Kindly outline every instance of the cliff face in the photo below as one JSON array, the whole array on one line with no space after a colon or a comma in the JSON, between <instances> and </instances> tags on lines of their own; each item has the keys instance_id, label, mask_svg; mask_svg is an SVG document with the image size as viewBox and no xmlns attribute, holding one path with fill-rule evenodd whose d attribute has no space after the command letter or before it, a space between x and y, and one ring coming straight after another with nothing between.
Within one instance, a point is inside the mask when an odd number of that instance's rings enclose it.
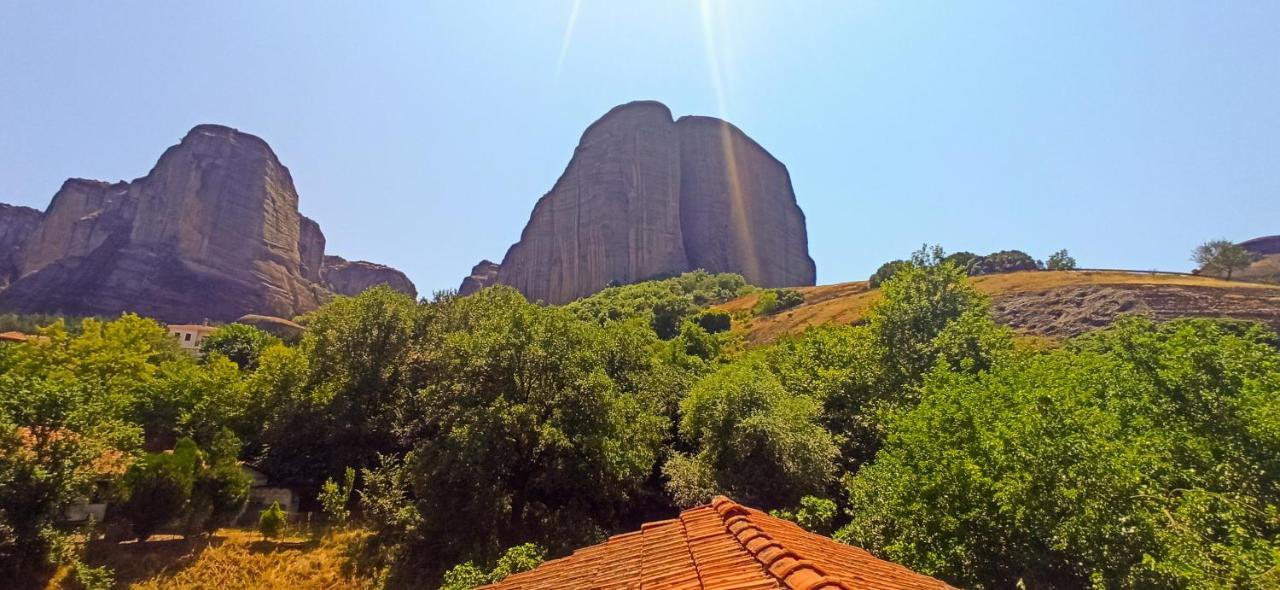
<instances>
[{"instance_id":1,"label":"cliff face","mask_svg":"<svg viewBox=\"0 0 1280 590\"><path fill-rule=\"evenodd\" d=\"M499 269L499 265L489 260L485 259L473 267L470 275L463 280L458 290L458 294L464 296L471 294L495 283Z\"/></svg>"},{"instance_id":2,"label":"cliff face","mask_svg":"<svg viewBox=\"0 0 1280 590\"><path fill-rule=\"evenodd\" d=\"M616 107L586 130L565 172L550 191L538 201L519 241L507 253L493 280L514 286L531 299L558 305L594 293L614 281L628 283L702 268L710 272L738 272L752 284L768 287L814 284L815 264L808 255L804 215L797 205L786 168L751 139L727 122L707 117L686 117L674 122L667 107L657 102L636 102ZM462 292L483 281L464 282Z\"/></svg>"},{"instance_id":3,"label":"cliff face","mask_svg":"<svg viewBox=\"0 0 1280 590\"><path fill-rule=\"evenodd\" d=\"M67 181L18 250L12 283L0 293L0 308L17 311L112 315L129 310L167 321L233 320L248 313L289 317L317 308L330 293L321 276L325 241L318 225L298 212L298 197L289 173L263 139L225 127L203 124L192 129L179 144L167 149L147 177L114 184L74 179Z\"/></svg>"},{"instance_id":4,"label":"cliff face","mask_svg":"<svg viewBox=\"0 0 1280 590\"><path fill-rule=\"evenodd\" d=\"M354 296L371 287L384 284L416 299L417 295L416 286L400 271L386 266L365 261L349 261L338 256L323 256L322 276L325 283L333 292L344 295Z\"/></svg>"},{"instance_id":5,"label":"cliff face","mask_svg":"<svg viewBox=\"0 0 1280 590\"><path fill-rule=\"evenodd\" d=\"M7 287L12 277L18 274L20 261L19 256L23 243L39 225L42 213L32 208L0 204L0 289Z\"/></svg>"}]
</instances>

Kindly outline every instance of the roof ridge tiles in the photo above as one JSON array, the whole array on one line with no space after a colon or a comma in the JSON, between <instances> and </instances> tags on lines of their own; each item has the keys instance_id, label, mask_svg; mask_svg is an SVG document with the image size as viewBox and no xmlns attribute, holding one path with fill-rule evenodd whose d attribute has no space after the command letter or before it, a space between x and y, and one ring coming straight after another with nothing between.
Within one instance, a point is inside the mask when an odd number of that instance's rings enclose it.
<instances>
[{"instance_id":1,"label":"roof ridge tiles","mask_svg":"<svg viewBox=\"0 0 1280 590\"><path fill-rule=\"evenodd\" d=\"M726 531L741 547L759 563L764 571L778 580L781 586L794 590L854 590L849 585L831 576L817 564L804 558L797 552L772 537L750 518L751 514L749 510L724 496L718 496L711 501L711 506L719 517Z\"/></svg>"}]
</instances>

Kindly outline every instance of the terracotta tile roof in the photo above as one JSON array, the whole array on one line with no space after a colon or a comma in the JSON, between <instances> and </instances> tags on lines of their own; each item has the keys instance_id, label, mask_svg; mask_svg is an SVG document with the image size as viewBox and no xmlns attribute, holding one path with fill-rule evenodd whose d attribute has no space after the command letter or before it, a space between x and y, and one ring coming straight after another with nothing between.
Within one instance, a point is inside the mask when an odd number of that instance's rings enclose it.
<instances>
[{"instance_id":1,"label":"terracotta tile roof","mask_svg":"<svg viewBox=\"0 0 1280 590\"><path fill-rule=\"evenodd\" d=\"M13 342L24 342L28 340L28 336L22 332L12 331L0 333L0 341Z\"/></svg>"},{"instance_id":2,"label":"terracotta tile roof","mask_svg":"<svg viewBox=\"0 0 1280 590\"><path fill-rule=\"evenodd\" d=\"M531 571L517 574L484 588L492 590L540 590L561 589L638 590L661 589L690 590L743 590L768 589L815 590L906 590L950 588L945 583L875 557L865 551L804 530L795 524L738 504L720 496L709 505L683 511L677 519L648 523L638 531L611 537L607 542L579 550L567 557L550 561Z\"/></svg>"}]
</instances>

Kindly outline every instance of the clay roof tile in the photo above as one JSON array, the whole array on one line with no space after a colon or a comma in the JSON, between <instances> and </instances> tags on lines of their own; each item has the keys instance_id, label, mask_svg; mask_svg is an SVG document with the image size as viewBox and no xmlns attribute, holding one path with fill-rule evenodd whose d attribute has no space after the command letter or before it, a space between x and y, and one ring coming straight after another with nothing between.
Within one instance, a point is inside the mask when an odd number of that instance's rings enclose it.
<instances>
[{"instance_id":1,"label":"clay roof tile","mask_svg":"<svg viewBox=\"0 0 1280 590\"><path fill-rule=\"evenodd\" d=\"M646 523L637 531L611 537L604 543L579 550L570 555L485 587L492 590L545 590L565 588L648 590L752 590L756 589L817 590L917 590L950 588L946 583L877 558L863 550L805 531L796 525L719 496L708 505L685 510L675 519Z\"/></svg>"}]
</instances>

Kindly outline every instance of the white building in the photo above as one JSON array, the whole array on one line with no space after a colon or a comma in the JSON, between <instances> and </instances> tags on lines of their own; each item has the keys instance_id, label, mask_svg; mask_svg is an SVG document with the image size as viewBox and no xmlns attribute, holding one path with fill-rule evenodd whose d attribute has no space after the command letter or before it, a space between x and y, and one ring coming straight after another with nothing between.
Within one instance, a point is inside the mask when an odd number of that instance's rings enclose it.
<instances>
[{"instance_id":1,"label":"white building","mask_svg":"<svg viewBox=\"0 0 1280 590\"><path fill-rule=\"evenodd\" d=\"M180 347L192 353L198 353L203 339L216 330L216 327L205 324L189 324L185 325L168 325L167 327L170 335L175 338Z\"/></svg>"}]
</instances>

